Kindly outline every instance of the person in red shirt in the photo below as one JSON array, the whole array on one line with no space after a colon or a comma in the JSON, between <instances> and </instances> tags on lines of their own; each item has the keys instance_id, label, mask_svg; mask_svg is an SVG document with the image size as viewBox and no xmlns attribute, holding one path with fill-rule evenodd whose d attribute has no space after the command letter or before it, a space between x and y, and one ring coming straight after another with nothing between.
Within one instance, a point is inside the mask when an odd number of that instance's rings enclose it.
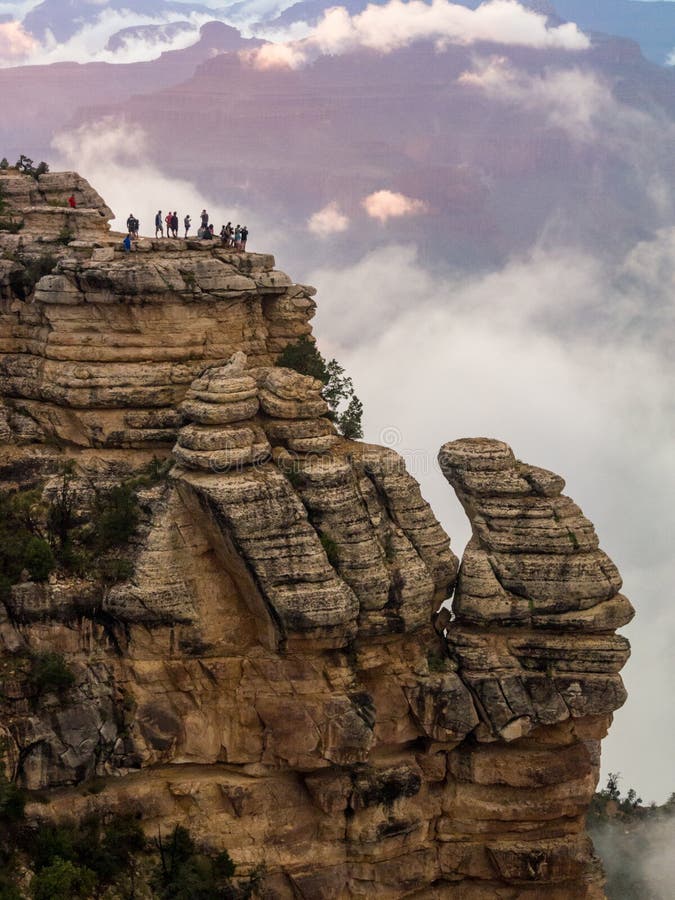
<instances>
[{"instance_id":1,"label":"person in red shirt","mask_svg":"<svg viewBox=\"0 0 675 900\"><path fill-rule=\"evenodd\" d=\"M75 209L76 207L76 201L74 195L72 193L68 199L69 207Z\"/></svg>"}]
</instances>

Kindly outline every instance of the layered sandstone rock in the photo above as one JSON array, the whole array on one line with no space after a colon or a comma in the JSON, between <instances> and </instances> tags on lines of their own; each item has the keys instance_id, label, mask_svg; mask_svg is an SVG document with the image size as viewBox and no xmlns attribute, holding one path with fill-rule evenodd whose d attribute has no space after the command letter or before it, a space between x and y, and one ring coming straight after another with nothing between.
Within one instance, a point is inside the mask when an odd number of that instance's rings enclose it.
<instances>
[{"instance_id":1,"label":"layered sandstone rock","mask_svg":"<svg viewBox=\"0 0 675 900\"><path fill-rule=\"evenodd\" d=\"M97 239L54 246L56 259L33 285L23 275L43 251L28 211L20 235L0 234L7 257L0 272L0 478L4 489L36 488L48 504L67 485L76 515L102 490L133 483L140 517L115 580L58 570L43 584L22 578L0 605L1 710L6 767L19 782L51 800L28 807L35 821L114 809L141 813L149 833L181 823L210 848L227 848L242 871L264 862L267 898L602 897L602 874L584 830L584 816L598 777L599 743L625 694L618 673L628 654L627 642L612 633L633 615L614 566L600 549L592 526L563 491L562 478L522 463L499 441L456 441L442 448L441 463L475 531L459 569L447 537L396 452L339 437L316 380L273 365L283 346L310 331L314 293L275 271L271 256L231 253L207 242L142 240L137 254L125 255L105 227L109 211L89 187L72 176L44 176L35 186L11 175L14 207L27 211L74 188L100 219ZM47 649L65 654L76 684L62 695L34 696L29 676L31 655ZM143 474L153 456L173 463L168 474L149 479ZM86 780L97 775L97 792L86 792Z\"/></svg>"}]
</instances>

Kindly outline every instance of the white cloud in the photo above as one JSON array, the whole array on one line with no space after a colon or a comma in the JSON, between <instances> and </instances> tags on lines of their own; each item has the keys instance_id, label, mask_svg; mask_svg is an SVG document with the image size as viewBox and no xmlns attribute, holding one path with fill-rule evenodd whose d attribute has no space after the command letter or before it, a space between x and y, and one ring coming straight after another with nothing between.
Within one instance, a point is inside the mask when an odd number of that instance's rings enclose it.
<instances>
[{"instance_id":1,"label":"white cloud","mask_svg":"<svg viewBox=\"0 0 675 900\"><path fill-rule=\"evenodd\" d=\"M555 26L548 26L546 16L527 9L514 0L493 0L473 10L447 0L432 0L431 4L419 0L392 0L384 6L369 5L363 12L352 15L343 7L334 7L326 12L309 37L292 45L295 52L286 59L279 57L276 64L296 68L321 54L340 55L360 47L387 53L420 40L434 40L440 49L449 44L469 45L482 42L539 48L553 48L580 52L590 47L590 40L572 23ZM248 60L260 67L256 53L248 55Z\"/></svg>"},{"instance_id":2,"label":"white cloud","mask_svg":"<svg viewBox=\"0 0 675 900\"><path fill-rule=\"evenodd\" d=\"M361 203L370 217L384 223L391 218L399 218L405 216L422 214L428 210L427 204L420 200L408 197L401 193L384 190L380 190L369 195Z\"/></svg>"},{"instance_id":3,"label":"white cloud","mask_svg":"<svg viewBox=\"0 0 675 900\"><path fill-rule=\"evenodd\" d=\"M309 231L321 237L325 237L344 232L348 229L350 220L346 215L342 213L337 202L333 201L311 216L308 222L308 227Z\"/></svg>"},{"instance_id":4,"label":"white cloud","mask_svg":"<svg viewBox=\"0 0 675 900\"><path fill-rule=\"evenodd\" d=\"M538 73L522 71L500 55L476 61L472 69L461 74L457 81L468 90L478 90L493 100L533 114L548 127L562 130L574 144L591 146L618 159L631 168L644 198L651 201L655 215L671 221L673 210L672 180L668 177L669 159L663 149L675 142L675 126L672 119L656 108L644 109L618 100L614 95L612 83L595 72L575 66L568 68L550 68Z\"/></svg>"},{"instance_id":5,"label":"white cloud","mask_svg":"<svg viewBox=\"0 0 675 900\"><path fill-rule=\"evenodd\" d=\"M23 62L35 48L37 43L33 37L25 31L20 22L14 20L0 24L0 65L7 64L18 64Z\"/></svg>"},{"instance_id":6,"label":"white cloud","mask_svg":"<svg viewBox=\"0 0 675 900\"><path fill-rule=\"evenodd\" d=\"M633 657L624 674L629 694L627 706L618 712L603 751L604 771L620 771L645 799L663 800L672 789L671 761L675 750L675 714L670 695L675 676L675 613L670 603L675 567L672 555L675 439L675 309L671 302L675 269L675 229L665 230L634 248L622 265L614 268L583 252L535 250L528 258L514 259L501 269L478 276L442 276L426 270L409 244L374 251L350 268L321 268L302 277L319 288L316 329L322 352L339 359L352 377L365 407L366 439L379 443L395 434L412 470L460 552L468 535L467 521L435 464L435 454L444 441L465 436L489 435L509 441L520 459L555 470L567 478L567 491L596 525L602 545L622 570L626 592L637 608L637 617L626 631L633 644ZM345 301L367 285L368 303L353 303L345 316Z\"/></svg>"},{"instance_id":7,"label":"white cloud","mask_svg":"<svg viewBox=\"0 0 675 900\"><path fill-rule=\"evenodd\" d=\"M268 43L255 50L242 51L240 55L247 62L257 69L263 71L276 68L296 69L301 67L305 62L305 55L299 47L290 43Z\"/></svg>"},{"instance_id":8,"label":"white cloud","mask_svg":"<svg viewBox=\"0 0 675 900\"><path fill-rule=\"evenodd\" d=\"M490 59L477 62L473 70L462 73L458 80L460 84L480 90L492 98L505 103L511 103L525 109L542 113L550 125L562 128L574 139L590 142L597 140L600 128L604 126L606 119L618 115L622 117L637 112L615 100L609 85L601 80L597 73L576 68L555 69L536 74L527 73L513 66L506 58L497 56Z\"/></svg>"},{"instance_id":9,"label":"white cloud","mask_svg":"<svg viewBox=\"0 0 675 900\"><path fill-rule=\"evenodd\" d=\"M137 13L132 10L115 10L102 8L101 13L94 22L85 25L68 40L60 43L50 34L43 43L34 41L29 53L20 60L22 64L48 64L62 61L125 63L144 61L158 57L162 52L184 48L193 45L198 39L201 26L213 20L214 16L204 13L170 11L160 16L153 16ZM154 37L126 35L123 45L116 51L105 49L109 39L121 30L140 26L167 25L176 22L188 22L190 27L170 35L158 28ZM11 65L17 62L2 56L0 43L0 65Z\"/></svg>"}]
</instances>

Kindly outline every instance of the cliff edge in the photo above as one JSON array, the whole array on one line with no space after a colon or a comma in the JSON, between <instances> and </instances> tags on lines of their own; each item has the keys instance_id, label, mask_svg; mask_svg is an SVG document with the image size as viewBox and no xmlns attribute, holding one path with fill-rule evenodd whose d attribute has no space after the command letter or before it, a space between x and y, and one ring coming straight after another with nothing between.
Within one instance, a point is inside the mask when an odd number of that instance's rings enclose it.
<instances>
[{"instance_id":1,"label":"cliff edge","mask_svg":"<svg viewBox=\"0 0 675 900\"><path fill-rule=\"evenodd\" d=\"M75 173L26 176L0 172L0 487L7 518L24 549L5 553L0 592L0 726L6 775L27 790L29 819L36 823L117 811L138 813L148 834L180 823L211 850L226 848L243 872L265 864L262 896L270 898L598 898L603 896L603 873L585 831L585 814L598 779L601 739L626 696L618 673L629 654L628 642L614 633L634 615L616 568L600 548L593 528L554 473L519 462L506 444L485 438L454 441L441 448L439 463L471 521L473 536L459 565L449 540L399 456L389 449L344 439L336 430L318 380L274 364L285 347L310 334L315 292L276 270L271 255L233 252L205 240L140 240L137 253L125 254L104 201ZM60 688L36 678L35 660L60 653L72 676ZM62 204L74 191L77 210Z\"/></svg>"}]
</instances>

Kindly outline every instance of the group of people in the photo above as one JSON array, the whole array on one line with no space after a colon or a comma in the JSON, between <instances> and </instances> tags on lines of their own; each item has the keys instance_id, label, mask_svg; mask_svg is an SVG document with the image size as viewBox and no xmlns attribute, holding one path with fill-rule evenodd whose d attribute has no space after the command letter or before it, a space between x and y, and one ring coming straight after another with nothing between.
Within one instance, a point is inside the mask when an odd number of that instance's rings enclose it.
<instances>
[{"instance_id":1,"label":"group of people","mask_svg":"<svg viewBox=\"0 0 675 900\"><path fill-rule=\"evenodd\" d=\"M248 230L246 225L242 226L238 224L234 228L229 221L226 225L221 228L220 237L224 246L232 248L239 251L245 251L248 235Z\"/></svg>"},{"instance_id":2,"label":"group of people","mask_svg":"<svg viewBox=\"0 0 675 900\"><path fill-rule=\"evenodd\" d=\"M163 222L166 226L166 237L178 238L179 219L176 211L172 212L170 210L162 220L162 210L159 210L155 217L155 237L164 237L164 233ZM191 224L191 218L187 214L184 219L185 237L187 238L189 229Z\"/></svg>"},{"instance_id":3,"label":"group of people","mask_svg":"<svg viewBox=\"0 0 675 900\"><path fill-rule=\"evenodd\" d=\"M237 225L233 228L231 221L222 227L219 235L223 245L239 251L245 251L248 237L248 230L246 226ZM178 238L179 219L176 211L170 211L164 216L161 210L158 210L155 216L155 237L164 237L166 228L166 238ZM214 225L209 223L209 214L204 208L200 215L201 223L197 233L198 238L204 240L215 240ZM138 235L138 222L131 214L126 224L132 238ZM183 219L184 235L187 240L192 224L191 216L187 214Z\"/></svg>"},{"instance_id":4,"label":"group of people","mask_svg":"<svg viewBox=\"0 0 675 900\"><path fill-rule=\"evenodd\" d=\"M221 228L219 236L223 246L239 251L245 251L249 232L246 225L242 226L238 224L234 227L230 221ZM164 237L166 227L166 238L178 238L179 220L177 211L169 212L164 216L160 209L155 216L155 237ZM139 220L131 213L128 218L126 224L128 233L123 242L126 251L131 251L133 242L138 241L139 229ZM198 238L204 240L215 240L214 225L209 223L209 213L204 209L200 215L201 224L197 233ZM183 220L183 224L186 240L192 226L191 215L186 215Z\"/></svg>"}]
</instances>

